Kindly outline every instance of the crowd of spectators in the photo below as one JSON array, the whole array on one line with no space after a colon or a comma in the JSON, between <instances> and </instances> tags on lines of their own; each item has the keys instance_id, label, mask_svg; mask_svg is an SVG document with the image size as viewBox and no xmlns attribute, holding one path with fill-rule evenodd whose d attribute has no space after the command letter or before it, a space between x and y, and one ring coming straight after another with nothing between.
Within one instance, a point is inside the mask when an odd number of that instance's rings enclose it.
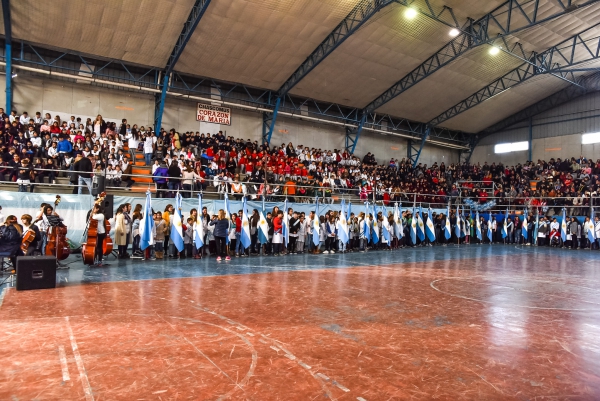
<instances>
[{"instance_id":1,"label":"crowd of spectators","mask_svg":"<svg viewBox=\"0 0 600 401\"><path fill-rule=\"evenodd\" d=\"M237 198L247 195L253 198L264 196L270 200L282 196L301 202L311 202L317 194L326 202L331 202L336 194L352 194L363 200L377 200L386 205L401 202L444 205L451 199L470 199L480 204L493 200L497 206L541 207L551 215L564 206L569 208L569 215L576 215L584 211L598 191L600 172L600 160L593 161L584 157L530 161L514 166L505 166L499 163L451 163L418 164L414 167L409 159L392 159L386 162L377 161L374 154L369 152L361 159L345 150L325 150L292 143L271 146L266 143L227 136L220 132L214 135L195 132L160 131L157 135L152 128L130 124L124 118L120 123L106 122L99 114L94 120L71 117L65 122L58 116L23 113L19 115L14 110L8 115L0 108L4 126L0 131L0 149L2 153L1 180L18 182L20 191L33 190L35 183L54 183L57 176L69 176L73 185L79 182L73 167L81 158L90 158L95 173L104 175L109 186L131 188L136 179L132 169L137 154L143 154L144 164L150 166L158 197L172 197L179 189L186 197L211 185L221 193L227 192Z\"/></svg>"}]
</instances>

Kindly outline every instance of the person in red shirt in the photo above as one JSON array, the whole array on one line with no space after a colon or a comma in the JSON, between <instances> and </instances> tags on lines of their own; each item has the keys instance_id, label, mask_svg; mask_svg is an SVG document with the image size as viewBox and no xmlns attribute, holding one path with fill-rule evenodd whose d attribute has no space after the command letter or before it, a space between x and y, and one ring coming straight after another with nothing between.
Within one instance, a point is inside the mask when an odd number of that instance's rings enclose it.
<instances>
[{"instance_id":1,"label":"person in red shirt","mask_svg":"<svg viewBox=\"0 0 600 401\"><path fill-rule=\"evenodd\" d=\"M279 210L277 216L273 218L273 237L272 241L273 249L273 255L280 256L283 239L282 230L283 211Z\"/></svg>"}]
</instances>

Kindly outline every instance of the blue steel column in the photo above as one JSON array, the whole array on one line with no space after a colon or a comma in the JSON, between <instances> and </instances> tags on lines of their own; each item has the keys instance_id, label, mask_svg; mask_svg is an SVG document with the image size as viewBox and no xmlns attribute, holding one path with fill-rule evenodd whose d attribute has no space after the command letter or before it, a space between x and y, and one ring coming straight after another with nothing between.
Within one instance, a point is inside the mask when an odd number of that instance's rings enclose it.
<instances>
[{"instance_id":1,"label":"blue steel column","mask_svg":"<svg viewBox=\"0 0 600 401\"><path fill-rule=\"evenodd\" d=\"M416 154L414 155L413 168L415 168L418 164L419 159L425 144L431 132L431 126L427 125L426 129L425 127L425 132L423 133L420 146Z\"/></svg>"},{"instance_id":2,"label":"blue steel column","mask_svg":"<svg viewBox=\"0 0 600 401\"><path fill-rule=\"evenodd\" d=\"M6 95L5 112L9 115L12 108L12 36L11 21L10 4L9 0L2 0L3 16L5 31L5 63L6 79L5 88Z\"/></svg>"},{"instance_id":3,"label":"blue steel column","mask_svg":"<svg viewBox=\"0 0 600 401\"><path fill-rule=\"evenodd\" d=\"M262 135L263 143L266 142L270 145L271 140L273 132L275 127L279 109L281 104L281 99L279 96L276 101L275 107L272 113L263 113L263 133Z\"/></svg>"},{"instance_id":4,"label":"blue steel column","mask_svg":"<svg viewBox=\"0 0 600 401\"><path fill-rule=\"evenodd\" d=\"M166 98L166 94L168 87L169 81L169 77L166 73L163 78L162 89L161 93L156 93L155 96L155 133L157 136L159 135L162 123L162 119L165 105Z\"/></svg>"},{"instance_id":5,"label":"blue steel column","mask_svg":"<svg viewBox=\"0 0 600 401\"><path fill-rule=\"evenodd\" d=\"M349 128L346 129L345 148L348 151L352 154L354 154L358 141L365 123L366 119L366 114L363 114L356 130L353 130Z\"/></svg>"}]
</instances>

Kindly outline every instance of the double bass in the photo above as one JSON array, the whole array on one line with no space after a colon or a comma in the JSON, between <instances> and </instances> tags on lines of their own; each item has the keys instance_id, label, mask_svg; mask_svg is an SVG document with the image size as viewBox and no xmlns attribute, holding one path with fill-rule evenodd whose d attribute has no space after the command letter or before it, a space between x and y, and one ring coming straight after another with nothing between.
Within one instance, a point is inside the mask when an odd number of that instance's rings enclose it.
<instances>
[{"instance_id":1,"label":"double bass","mask_svg":"<svg viewBox=\"0 0 600 401\"><path fill-rule=\"evenodd\" d=\"M49 227L45 254L48 256L55 256L59 262L69 257L71 251L66 238L67 228L64 224ZM55 206L55 211L61 200L60 195L56 195Z\"/></svg>"},{"instance_id":2,"label":"double bass","mask_svg":"<svg viewBox=\"0 0 600 401\"><path fill-rule=\"evenodd\" d=\"M93 207L88 220L87 235L86 242L82 244L82 255L84 264L89 265L94 265L96 258L96 249L98 242L98 221L92 218L93 212L93 208L103 203L106 193L102 192ZM105 218L104 223L105 233L107 234L102 244L102 252L105 257L113 251L113 245L112 240L109 235L111 228L110 224Z\"/></svg>"}]
</instances>

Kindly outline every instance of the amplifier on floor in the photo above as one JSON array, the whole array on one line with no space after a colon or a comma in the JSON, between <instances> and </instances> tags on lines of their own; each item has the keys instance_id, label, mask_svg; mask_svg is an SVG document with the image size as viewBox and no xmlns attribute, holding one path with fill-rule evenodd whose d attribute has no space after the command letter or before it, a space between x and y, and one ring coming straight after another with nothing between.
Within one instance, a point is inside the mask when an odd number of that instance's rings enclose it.
<instances>
[{"instance_id":1,"label":"amplifier on floor","mask_svg":"<svg viewBox=\"0 0 600 401\"><path fill-rule=\"evenodd\" d=\"M16 286L17 290L47 289L56 287L56 269L57 265L56 261L56 257L50 256L23 256L17 258L16 274L17 278L17 282Z\"/></svg>"}]
</instances>

